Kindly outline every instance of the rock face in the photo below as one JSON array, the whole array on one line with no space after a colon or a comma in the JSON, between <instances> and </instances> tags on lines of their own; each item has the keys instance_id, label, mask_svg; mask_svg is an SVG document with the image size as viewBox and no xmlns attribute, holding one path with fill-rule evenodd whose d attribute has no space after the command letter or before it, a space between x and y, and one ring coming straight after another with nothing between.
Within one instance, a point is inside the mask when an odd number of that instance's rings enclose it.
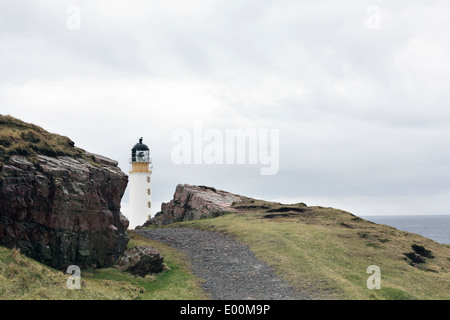
<instances>
[{"instance_id":1,"label":"rock face","mask_svg":"<svg viewBox=\"0 0 450 320\"><path fill-rule=\"evenodd\" d=\"M154 225L163 225L181 221L196 220L209 217L216 217L225 213L236 211L230 206L235 202L241 201L240 197L236 195L210 187L202 186L196 186L184 184L179 184L176 189L173 199L168 203L162 203L161 207L161 211L156 214L154 218L146 222L143 226Z\"/></svg>"},{"instance_id":2,"label":"rock face","mask_svg":"<svg viewBox=\"0 0 450 320\"><path fill-rule=\"evenodd\" d=\"M148 246L137 246L125 252L123 255L115 265L119 270L128 272L132 274L144 277L149 274L156 273L163 271L163 256L155 248Z\"/></svg>"},{"instance_id":3,"label":"rock face","mask_svg":"<svg viewBox=\"0 0 450 320\"><path fill-rule=\"evenodd\" d=\"M77 265L82 268L87 267L102 267L111 266L125 250L129 239L126 233L128 221L120 212L120 203L129 178L120 170L115 161L98 155L88 154L83 158L73 158L65 156L53 157L38 155L31 161L22 156L13 156L6 163L0 164L0 244L10 247L19 247L21 252L34 259L58 269L63 269L70 265Z\"/></svg>"}]
</instances>

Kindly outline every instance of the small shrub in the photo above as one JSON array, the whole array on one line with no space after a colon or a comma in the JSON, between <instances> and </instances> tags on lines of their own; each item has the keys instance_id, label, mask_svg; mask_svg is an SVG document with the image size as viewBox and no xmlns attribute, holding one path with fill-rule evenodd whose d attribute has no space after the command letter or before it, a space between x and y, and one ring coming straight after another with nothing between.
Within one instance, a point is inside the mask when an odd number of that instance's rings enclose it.
<instances>
[{"instance_id":1,"label":"small shrub","mask_svg":"<svg viewBox=\"0 0 450 320\"><path fill-rule=\"evenodd\" d=\"M13 141L13 139L9 136L0 136L0 146L5 147L10 147Z\"/></svg>"},{"instance_id":2,"label":"small shrub","mask_svg":"<svg viewBox=\"0 0 450 320\"><path fill-rule=\"evenodd\" d=\"M364 239L368 238L368 234L366 233L358 233L359 237Z\"/></svg>"},{"instance_id":3,"label":"small shrub","mask_svg":"<svg viewBox=\"0 0 450 320\"><path fill-rule=\"evenodd\" d=\"M40 140L39 136L35 132L31 130L28 130L21 133L21 138L25 141L33 143L37 143L41 141Z\"/></svg>"},{"instance_id":4,"label":"small shrub","mask_svg":"<svg viewBox=\"0 0 450 320\"><path fill-rule=\"evenodd\" d=\"M17 145L15 144L10 148L8 153L11 155L14 155L27 156L31 154L29 149L22 145Z\"/></svg>"}]
</instances>

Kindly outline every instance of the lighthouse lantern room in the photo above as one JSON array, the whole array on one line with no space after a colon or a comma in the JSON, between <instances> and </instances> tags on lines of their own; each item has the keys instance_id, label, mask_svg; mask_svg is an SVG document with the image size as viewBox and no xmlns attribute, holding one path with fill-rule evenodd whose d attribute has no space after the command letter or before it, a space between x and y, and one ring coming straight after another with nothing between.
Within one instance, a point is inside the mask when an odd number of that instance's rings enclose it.
<instances>
[{"instance_id":1,"label":"lighthouse lantern room","mask_svg":"<svg viewBox=\"0 0 450 320\"><path fill-rule=\"evenodd\" d=\"M143 138L140 138L138 143L132 148L130 161L131 165L131 169L129 173L129 212L128 217L130 230L135 228L135 227L144 223L149 215L151 216L151 188L150 188L152 168L152 162L148 146L142 143Z\"/></svg>"}]
</instances>

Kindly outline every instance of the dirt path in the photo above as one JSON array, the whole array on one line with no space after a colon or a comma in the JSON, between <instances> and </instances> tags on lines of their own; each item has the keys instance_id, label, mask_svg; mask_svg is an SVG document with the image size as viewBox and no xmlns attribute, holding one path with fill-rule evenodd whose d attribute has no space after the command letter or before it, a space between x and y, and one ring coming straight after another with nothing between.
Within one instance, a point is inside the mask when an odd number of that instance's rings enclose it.
<instances>
[{"instance_id":1,"label":"dirt path","mask_svg":"<svg viewBox=\"0 0 450 320\"><path fill-rule=\"evenodd\" d=\"M162 228L160 229L134 230L138 233L146 237L163 242L187 254L191 260L192 272L204 281L202 285L206 292L210 293L212 299L219 300L245 300L249 299L270 300L310 299L307 295L291 288L276 275L267 264L257 259L248 247L234 240L230 237L218 233L203 231L187 228Z\"/></svg>"}]
</instances>

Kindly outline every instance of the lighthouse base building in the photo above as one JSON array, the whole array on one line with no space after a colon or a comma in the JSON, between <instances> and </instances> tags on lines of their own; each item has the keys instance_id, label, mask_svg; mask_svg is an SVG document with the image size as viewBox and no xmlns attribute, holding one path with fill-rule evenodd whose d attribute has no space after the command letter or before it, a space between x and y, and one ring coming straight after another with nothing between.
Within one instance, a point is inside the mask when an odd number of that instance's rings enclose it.
<instances>
[{"instance_id":1,"label":"lighthouse base building","mask_svg":"<svg viewBox=\"0 0 450 320\"><path fill-rule=\"evenodd\" d=\"M142 225L148 218L150 214L151 217L151 187L152 161L150 157L150 150L146 145L142 143L143 138L140 138L138 143L132 148L132 154L130 162L131 164L131 169L129 173L129 211L128 216L129 224L129 228L133 229L137 226Z\"/></svg>"}]
</instances>

